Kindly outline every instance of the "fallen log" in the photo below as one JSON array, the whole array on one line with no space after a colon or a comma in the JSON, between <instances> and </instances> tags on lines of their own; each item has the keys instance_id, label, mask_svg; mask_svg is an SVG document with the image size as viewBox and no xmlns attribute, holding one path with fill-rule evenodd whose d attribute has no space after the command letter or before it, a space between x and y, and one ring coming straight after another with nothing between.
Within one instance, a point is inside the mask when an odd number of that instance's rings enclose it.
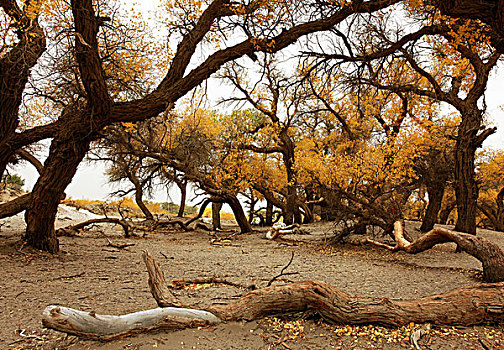
<instances>
[{"instance_id":1,"label":"fallen log","mask_svg":"<svg viewBox=\"0 0 504 350\"><path fill-rule=\"evenodd\" d=\"M376 324L395 327L411 323L430 323L436 325L455 325L466 326L504 321L504 283L479 284L413 300L402 300L379 297L367 297L351 296L334 287L319 281L304 281L281 286L272 286L252 291L227 305L211 307L201 310L173 307L150 310L122 316L99 315L57 306L48 306L43 314L43 323L45 327L72 334L105 340L136 333L159 329L183 328L208 325L222 321L256 320L267 316L302 312L319 316L328 322L343 324ZM148 267L151 290L159 305L165 304L182 305L169 291L161 271L151 256L145 253L144 258Z\"/></svg>"},{"instance_id":2,"label":"fallen log","mask_svg":"<svg viewBox=\"0 0 504 350\"><path fill-rule=\"evenodd\" d=\"M55 234L62 236L72 236L78 234L79 230L83 229L87 226L102 223L108 223L119 224L122 228L124 232L126 238L130 237L130 232L131 226L127 221L117 218L97 218L95 219L91 219L77 224L64 227L57 230Z\"/></svg>"},{"instance_id":3,"label":"fallen log","mask_svg":"<svg viewBox=\"0 0 504 350\"><path fill-rule=\"evenodd\" d=\"M265 234L265 238L269 240L274 240L284 235L295 234L307 234L307 231L301 229L299 224L291 224L293 225L285 226L275 226Z\"/></svg>"},{"instance_id":4,"label":"fallen log","mask_svg":"<svg viewBox=\"0 0 504 350\"><path fill-rule=\"evenodd\" d=\"M16 198L10 201L0 204L0 219L8 217L13 216L27 209L31 201L31 193L27 193Z\"/></svg>"},{"instance_id":5,"label":"fallen log","mask_svg":"<svg viewBox=\"0 0 504 350\"><path fill-rule=\"evenodd\" d=\"M66 333L93 339L107 340L111 340L138 333L147 332L162 329L179 329L199 327L218 323L222 321L211 313L201 310L168 307L166 308L159 308L137 312L119 316L107 315L100 315L93 312L87 312L55 305L50 305L44 310L42 320L44 327L58 330Z\"/></svg>"},{"instance_id":6,"label":"fallen log","mask_svg":"<svg viewBox=\"0 0 504 350\"><path fill-rule=\"evenodd\" d=\"M58 306L48 306L44 312L42 321L45 327L71 334L104 340L114 339L120 336L160 329L175 329L204 326L224 321L257 320L267 316L303 312L319 316L328 322L340 324L376 324L393 327L402 326L412 322L419 324L428 323L436 325L451 325L466 326L504 321L504 283L490 284L480 284L414 300L402 300L374 297L361 297L351 296L330 285L317 281L304 281L281 286L274 286L252 291L230 304L201 310L178 308L159 308L120 316L100 315Z\"/></svg>"},{"instance_id":7,"label":"fallen log","mask_svg":"<svg viewBox=\"0 0 504 350\"><path fill-rule=\"evenodd\" d=\"M461 250L471 255L477 259L482 263L483 271L483 281L491 283L504 281L504 253L498 245L482 237L440 228L436 228L428 232L411 242L405 238L402 222L398 221L394 223L394 237L396 242L396 246L392 246L368 239L363 242L388 249L392 251L404 251L411 254L416 254L427 250L438 244L450 242L456 243Z\"/></svg>"}]
</instances>

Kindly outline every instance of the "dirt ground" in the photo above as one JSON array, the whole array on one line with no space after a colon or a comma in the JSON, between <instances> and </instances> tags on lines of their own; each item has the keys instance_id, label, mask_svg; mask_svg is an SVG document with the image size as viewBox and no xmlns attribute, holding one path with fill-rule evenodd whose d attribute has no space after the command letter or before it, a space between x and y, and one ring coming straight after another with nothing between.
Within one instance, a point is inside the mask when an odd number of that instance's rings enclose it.
<instances>
[{"instance_id":1,"label":"dirt ground","mask_svg":"<svg viewBox=\"0 0 504 350\"><path fill-rule=\"evenodd\" d=\"M427 325L410 325L394 329L375 326L350 327L345 325L331 325L299 315L280 315L255 322L222 324L208 328L167 331L139 335L109 342L86 340L42 328L41 315L46 305L57 304L102 314L123 314L157 307L147 285L148 277L141 256L143 250L148 250L162 267L167 280L218 277L240 284L263 287L286 266L294 252L293 262L285 272L292 273L274 283L307 280L320 280L333 285L350 294L364 296L378 296L407 299L416 298L478 283L482 264L464 253L454 253L454 245L446 244L427 252L412 256L401 252L391 253L378 248L344 245L328 246L324 243L334 229L332 223L317 223L305 227L310 234L286 237L300 242L277 242L265 240L261 231L226 239L235 227L227 226L228 231L214 234L204 231L182 232L175 230L147 233L145 237L123 238L120 228L100 226L77 237L60 237L61 253L55 256L33 251L18 244L23 228L22 215L0 221L0 262L3 272L0 276L0 349L297 349L408 349L412 347L409 334ZM421 349L504 349L504 325L488 325L475 327L432 328L419 342ZM173 291L185 303L200 306L227 303L247 292L243 288L212 284L206 284ZM58 219L58 227L93 217L88 213L62 206ZM504 248L504 235L482 229L478 234L492 240ZM122 249L109 246L109 240L115 244L128 242L134 245ZM414 235L416 223L408 223L407 230Z\"/></svg>"}]
</instances>

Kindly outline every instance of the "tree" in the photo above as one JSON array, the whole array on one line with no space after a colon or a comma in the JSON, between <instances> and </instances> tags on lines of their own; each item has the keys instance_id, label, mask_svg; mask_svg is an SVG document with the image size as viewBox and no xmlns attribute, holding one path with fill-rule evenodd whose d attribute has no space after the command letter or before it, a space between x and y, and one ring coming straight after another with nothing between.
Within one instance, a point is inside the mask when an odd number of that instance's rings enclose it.
<instances>
[{"instance_id":1,"label":"tree","mask_svg":"<svg viewBox=\"0 0 504 350\"><path fill-rule=\"evenodd\" d=\"M367 70L367 76L360 75L360 82L399 94L410 93L435 101L444 102L454 107L462 117L458 127L454 152L455 166L455 187L458 217L456 225L456 231L475 233L476 227L476 205L478 190L474 172L475 165L474 160L476 151L487 137L495 132L494 128L484 128L483 117L484 112L479 103L484 94L490 72L500 58L500 54L490 49L484 31L478 23L469 21L449 21L439 16L434 18L435 24L426 26L413 33L403 35L399 33L393 34L396 38L390 38L390 34L383 31L384 25L379 18L377 24L369 26L376 37L382 37L384 42L377 44L378 50L368 46L362 47L360 53L351 51L351 55L318 55L326 59L330 58L354 62L358 65L363 61L361 68ZM433 63L428 65L421 63L426 56L429 45L431 48L430 57ZM422 8L410 8L411 13L418 16L422 12ZM418 40L426 35L428 39ZM363 70L354 70L360 74ZM391 52L397 53L390 57Z\"/></svg>"},{"instance_id":2,"label":"tree","mask_svg":"<svg viewBox=\"0 0 504 350\"><path fill-rule=\"evenodd\" d=\"M442 14L456 18L461 18L479 20L489 26L491 42L497 52L504 53L504 21L502 15L504 4L502 0L481 1L461 0L438 0L437 2Z\"/></svg>"},{"instance_id":3,"label":"tree","mask_svg":"<svg viewBox=\"0 0 504 350\"><path fill-rule=\"evenodd\" d=\"M185 111L182 118L173 113L166 113L157 118L134 125L129 125L128 128L118 127L109 130L109 137L111 146L108 153L116 155L110 158L117 159L118 155L130 157L137 162L141 159L155 161L151 165L159 173L164 174L164 169L172 169L184 175L184 178L203 191L209 196L200 209L201 214L209 203L226 203L230 205L242 233L252 231L237 196L246 181L239 171L240 167L239 159L235 159L219 146L219 123L213 112L197 109Z\"/></svg>"},{"instance_id":4,"label":"tree","mask_svg":"<svg viewBox=\"0 0 504 350\"><path fill-rule=\"evenodd\" d=\"M249 86L245 83L247 77L244 69L234 65L229 65L226 70L222 73L222 77L231 83L240 93L243 97L232 97L226 101L242 102L249 102L260 115L251 113L250 117L255 121L248 130L242 130L246 135L244 140L236 139L234 147L239 149L267 155L280 154L285 171L285 182L283 211L284 223L289 225L295 222L300 222L300 218L298 206L296 166L295 156L296 152L296 124L299 117L299 106L305 97L298 93L298 89L276 68L274 60L266 59L261 62L259 75L264 79Z\"/></svg>"},{"instance_id":5,"label":"tree","mask_svg":"<svg viewBox=\"0 0 504 350\"><path fill-rule=\"evenodd\" d=\"M21 146L46 137L53 137L44 171L36 183L31 196L31 201L25 215L27 227L24 239L30 246L55 253L59 250L54 228L55 213L61 197L74 175L78 166L89 149L91 142L99 138L103 128L118 122L134 122L151 118L164 111L193 88L206 80L224 64L246 55L253 57L255 52L276 52L286 47L305 35L330 29L353 14L371 12L392 5L400 0L384 0L369 2L356 1L343 6L313 2L299 4L295 2L287 4L287 8L268 3L234 4L226 0L215 0L198 12L195 20L174 22L173 29L181 31L178 46L170 61L170 66L163 79L154 89L138 98L128 99L127 94L112 94L100 48L99 33L110 18L96 13L91 0L75 0L70 2L75 30L75 56L79 69L79 78L84 88L85 98L69 108L54 122L36 129L29 130L10 144L9 149L17 150ZM207 39L225 44L225 35L220 36L220 30L233 30L245 27L238 42L216 50L189 72L188 67L197 48ZM305 13L320 15L306 19ZM3 146L0 153L9 153ZM217 21L223 24L218 28Z\"/></svg>"},{"instance_id":6,"label":"tree","mask_svg":"<svg viewBox=\"0 0 504 350\"><path fill-rule=\"evenodd\" d=\"M17 129L20 124L19 112L24 90L32 69L46 49L46 37L39 23L39 17L43 1L34 0L26 1L21 9L15 0L2 0L0 5L5 15L0 21L0 34L3 44L0 48L0 84L2 88L0 92L0 177L4 172L8 163L18 148L14 146L15 142Z\"/></svg>"},{"instance_id":7,"label":"tree","mask_svg":"<svg viewBox=\"0 0 504 350\"><path fill-rule=\"evenodd\" d=\"M477 173L477 180L480 185L480 195L478 201L478 208L488 220L487 225L498 231L504 231L504 152L500 151L488 151L483 154L482 158L479 162Z\"/></svg>"}]
</instances>

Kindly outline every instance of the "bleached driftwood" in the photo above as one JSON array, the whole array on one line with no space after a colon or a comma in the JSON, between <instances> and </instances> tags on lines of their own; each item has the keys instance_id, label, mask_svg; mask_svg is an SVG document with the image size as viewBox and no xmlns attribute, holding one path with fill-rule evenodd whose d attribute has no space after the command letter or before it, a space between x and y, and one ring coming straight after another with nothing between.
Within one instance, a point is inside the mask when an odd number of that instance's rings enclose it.
<instances>
[{"instance_id":1,"label":"bleached driftwood","mask_svg":"<svg viewBox=\"0 0 504 350\"><path fill-rule=\"evenodd\" d=\"M202 326L207 326L212 324L221 323L220 319L211 313L206 311L193 309L168 307L164 308L159 308L137 312L119 316L107 315L100 315L93 312L87 312L61 306L49 305L43 312L42 322L45 327L54 329L71 334L92 338L104 340L111 340L122 336L149 331L156 329L178 329Z\"/></svg>"},{"instance_id":2,"label":"bleached driftwood","mask_svg":"<svg viewBox=\"0 0 504 350\"><path fill-rule=\"evenodd\" d=\"M265 234L265 238L269 240L274 240L284 235L293 234L297 234L306 233L300 229L300 225L298 224L291 224L293 225L285 226L275 226Z\"/></svg>"}]
</instances>

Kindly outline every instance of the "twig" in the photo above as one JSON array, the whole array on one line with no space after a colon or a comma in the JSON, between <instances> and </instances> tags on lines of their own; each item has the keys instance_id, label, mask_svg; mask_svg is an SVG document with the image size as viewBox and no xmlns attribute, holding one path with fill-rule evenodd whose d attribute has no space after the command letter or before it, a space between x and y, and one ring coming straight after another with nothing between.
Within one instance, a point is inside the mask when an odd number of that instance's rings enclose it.
<instances>
[{"instance_id":1,"label":"twig","mask_svg":"<svg viewBox=\"0 0 504 350\"><path fill-rule=\"evenodd\" d=\"M209 278L203 278L191 280L184 280L186 279L178 280L173 280L169 288L174 289L182 289L188 285L195 284L223 284L231 286L245 289L250 290L254 290L256 285L251 285L247 286L240 284L235 283L221 278L215 277L211 277Z\"/></svg>"},{"instance_id":2,"label":"twig","mask_svg":"<svg viewBox=\"0 0 504 350\"><path fill-rule=\"evenodd\" d=\"M107 238L108 243L108 247L109 246L119 249L123 249L126 248L130 246L134 246L136 244L134 243L123 243L125 244L114 243L108 239Z\"/></svg>"},{"instance_id":3,"label":"twig","mask_svg":"<svg viewBox=\"0 0 504 350\"><path fill-rule=\"evenodd\" d=\"M80 277L84 275L85 273L86 272L82 272L77 274L64 276L57 277L52 279L51 281L54 281L64 279L68 279Z\"/></svg>"},{"instance_id":4,"label":"twig","mask_svg":"<svg viewBox=\"0 0 504 350\"><path fill-rule=\"evenodd\" d=\"M485 344L485 343L482 339L478 339L479 342L485 350L490 350L491 348L487 345L489 344Z\"/></svg>"},{"instance_id":5,"label":"twig","mask_svg":"<svg viewBox=\"0 0 504 350\"><path fill-rule=\"evenodd\" d=\"M284 267L283 267L281 271L278 275L274 277L268 282L267 287L271 286L272 283L277 279L282 276L292 275L299 274L299 272L285 273L284 272L291 264L293 262L294 256L294 252L292 252L291 258L287 265Z\"/></svg>"}]
</instances>

